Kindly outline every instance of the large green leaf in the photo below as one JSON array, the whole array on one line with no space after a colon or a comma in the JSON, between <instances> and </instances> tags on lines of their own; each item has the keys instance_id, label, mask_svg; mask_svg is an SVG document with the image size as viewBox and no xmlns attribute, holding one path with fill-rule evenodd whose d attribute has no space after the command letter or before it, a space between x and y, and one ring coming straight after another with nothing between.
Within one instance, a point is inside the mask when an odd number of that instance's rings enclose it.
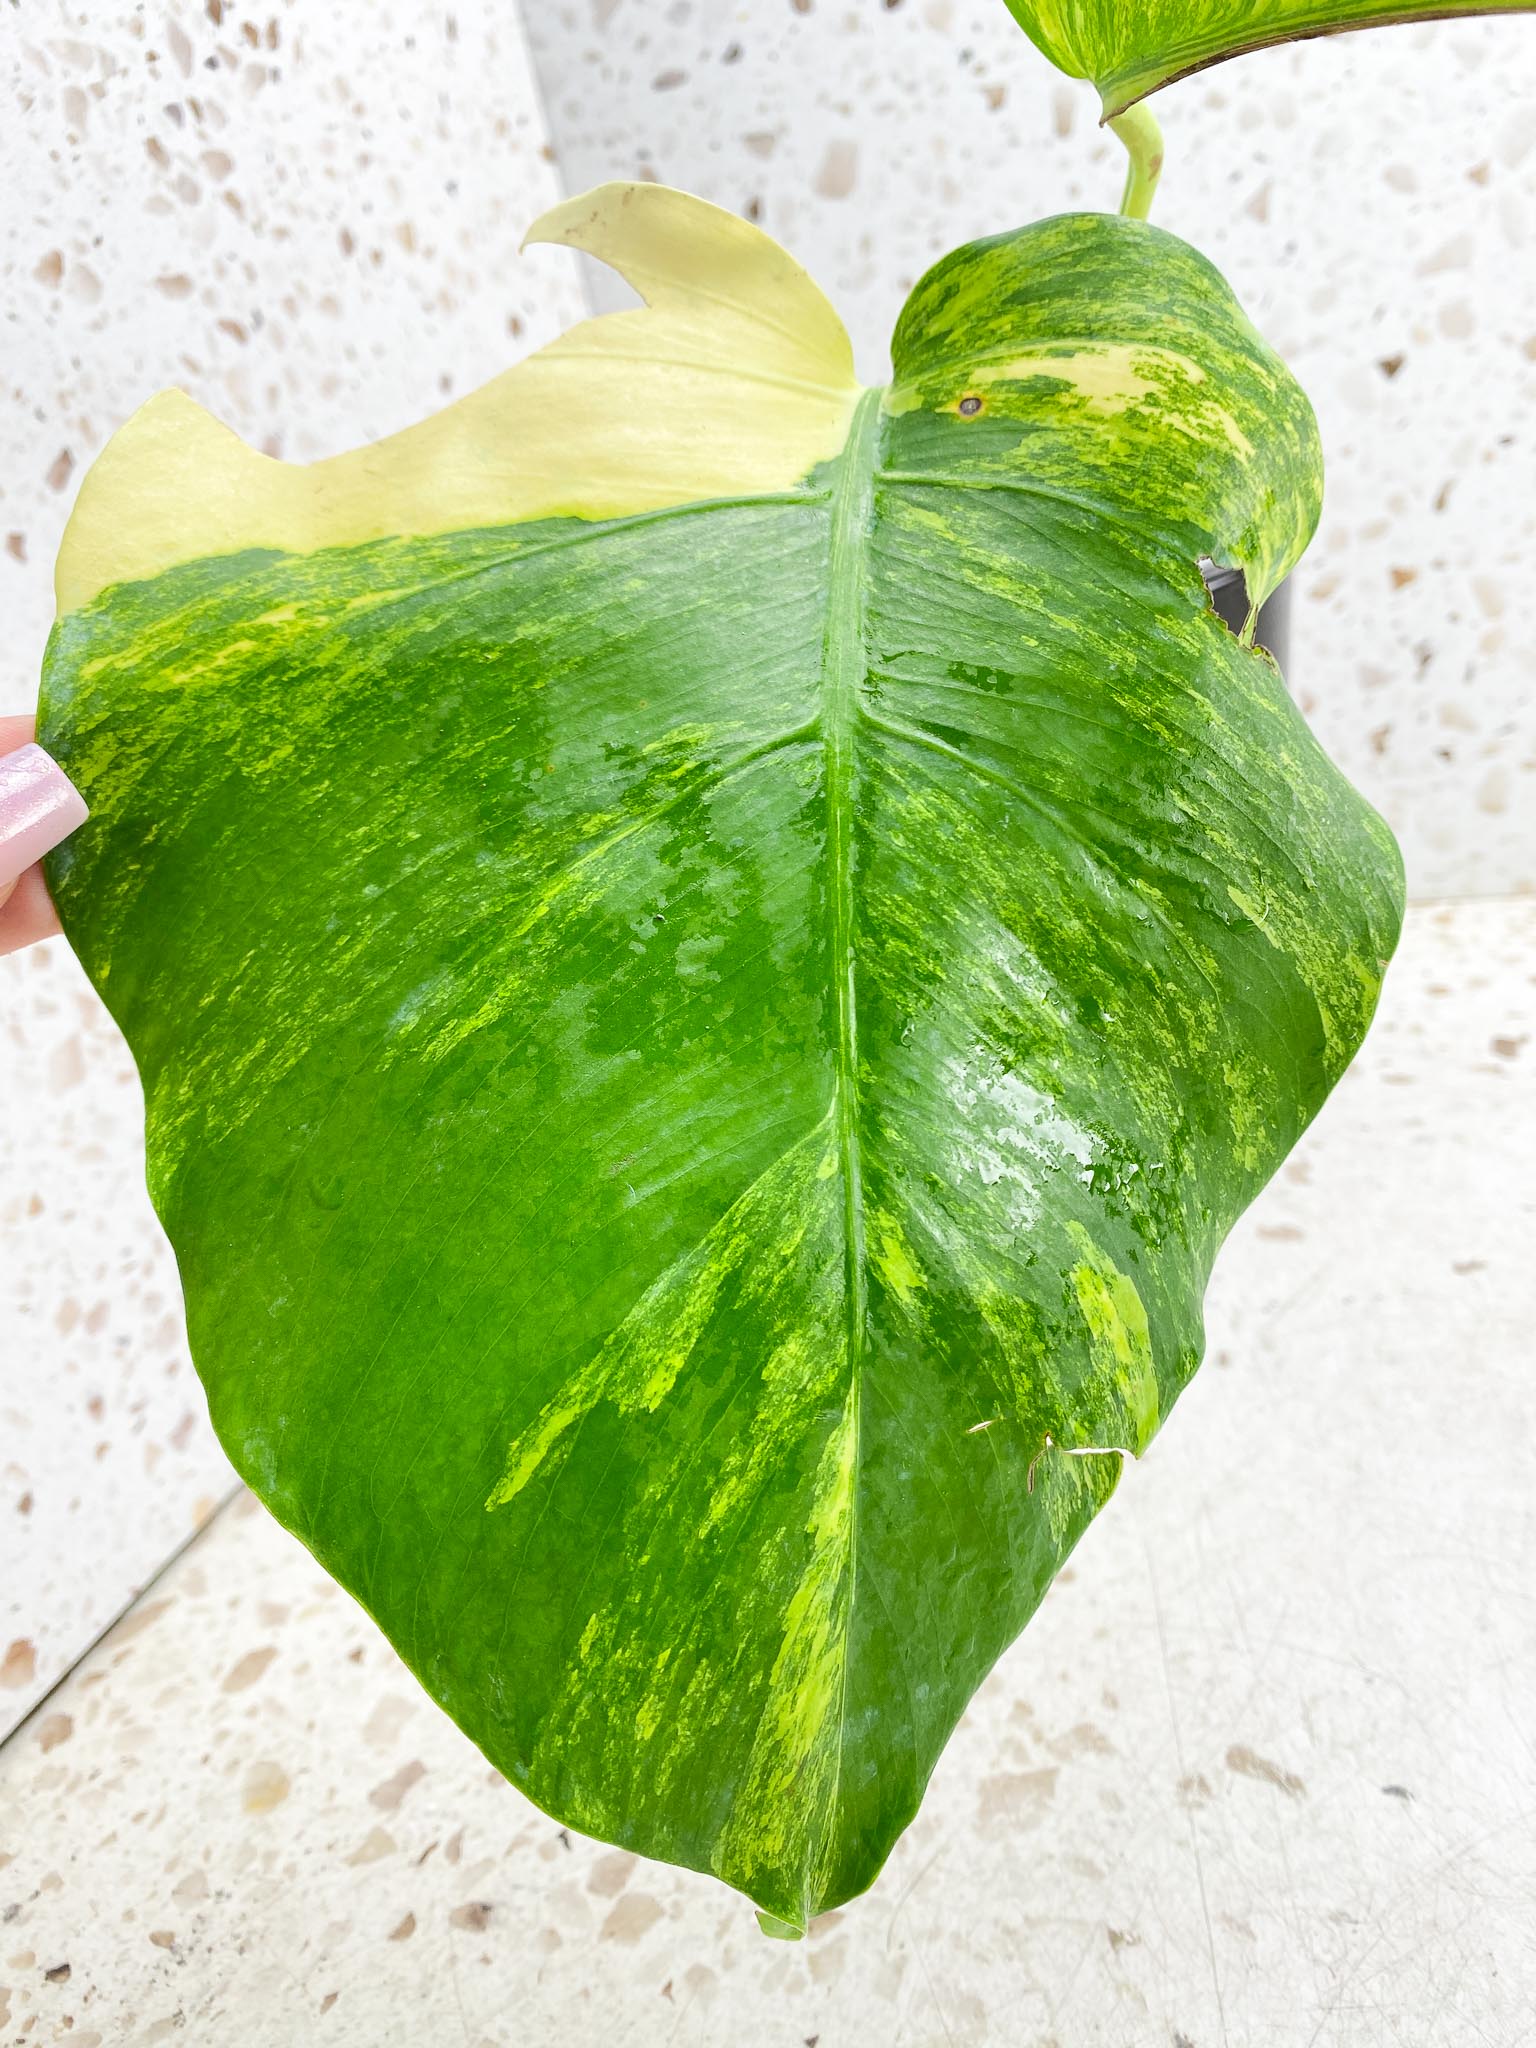
<instances>
[{"instance_id":1,"label":"large green leaf","mask_svg":"<svg viewBox=\"0 0 1536 2048\"><path fill-rule=\"evenodd\" d=\"M921 281L899 321L890 391L859 393L841 327L809 282L756 230L678 194L606 187L544 225L623 267L653 308L594 322L408 436L307 471L265 461L173 394L125 427L88 481L59 567L63 612L47 656L41 733L92 804L92 823L53 858L52 881L69 934L135 1050L146 1086L151 1188L181 1262L193 1349L228 1453L265 1502L373 1612L435 1697L535 1801L585 1831L719 1874L793 1927L872 1881L970 1695L1197 1367L1203 1286L1221 1238L1313 1114L1362 1037L1400 921L1400 868L1388 831L1321 755L1268 658L1233 639L1207 604L1199 558L1239 562L1262 599L1301 551L1318 511L1319 459L1311 411L1207 263L1167 233L1115 217L1068 216L957 251Z\"/></svg>"},{"instance_id":2,"label":"large green leaf","mask_svg":"<svg viewBox=\"0 0 1536 2048\"><path fill-rule=\"evenodd\" d=\"M1375 25L1530 11L1534 0L1006 0L1011 12L1044 54L1066 74L1093 81L1101 93L1106 116L1114 116L1165 84L1221 61L1267 46Z\"/></svg>"}]
</instances>

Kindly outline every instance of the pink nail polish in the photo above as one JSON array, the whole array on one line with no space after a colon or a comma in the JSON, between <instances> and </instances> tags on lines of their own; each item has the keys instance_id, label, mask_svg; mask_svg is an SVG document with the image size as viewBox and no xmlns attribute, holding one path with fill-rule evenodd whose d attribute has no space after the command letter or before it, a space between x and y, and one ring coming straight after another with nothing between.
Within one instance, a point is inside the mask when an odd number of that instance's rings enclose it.
<instances>
[{"instance_id":1,"label":"pink nail polish","mask_svg":"<svg viewBox=\"0 0 1536 2048\"><path fill-rule=\"evenodd\" d=\"M88 807L69 779L40 746L30 743L0 758L0 888L16 880L24 871L74 831L88 817Z\"/></svg>"}]
</instances>

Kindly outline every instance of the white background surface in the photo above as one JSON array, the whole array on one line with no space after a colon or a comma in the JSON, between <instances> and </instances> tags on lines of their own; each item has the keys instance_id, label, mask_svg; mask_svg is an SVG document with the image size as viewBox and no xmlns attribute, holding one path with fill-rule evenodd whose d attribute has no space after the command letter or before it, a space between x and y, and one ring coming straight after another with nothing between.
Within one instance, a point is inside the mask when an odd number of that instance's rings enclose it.
<instances>
[{"instance_id":1,"label":"white background surface","mask_svg":"<svg viewBox=\"0 0 1536 2048\"><path fill-rule=\"evenodd\" d=\"M30 2039L199 2041L417 2043L424 1992L450 2040L596 2040L1057 2045L1520 2042L1536 2007L1536 1746L1531 1374L1536 928L1518 905L1423 913L1365 1060L1219 1269L1209 1368L973 1711L880 1891L796 1952L764 1949L740 1906L708 1883L561 1844L426 1703L353 1610L259 1514L223 1518L0 1756L0 2028L39 2015ZM557 188L650 171L761 215L838 299L871 378L910 281L953 242L1068 206L1113 204L1121 171L1086 90L1057 80L991 0L542 0L529 14L559 161L552 165L512 10L281 0L139 7L24 0L0 13L0 701L29 703L49 618L51 557L80 474L107 433L156 387L180 381L259 446L304 459L407 423L565 326L581 309L569 258L515 244ZM1296 688L1324 739L1402 835L1417 896L1500 895L1536 884L1536 675L1522 605L1536 547L1536 20L1399 30L1262 56L1161 96L1172 161L1156 216L1213 254L1314 395L1331 465L1324 531L1298 578ZM142 1194L137 1090L125 1049L58 945L0 968L0 1729L42 1694L219 1498L227 1482L184 1351L173 1264ZM391 1808L371 1796L413 1761L427 1768Z\"/></svg>"}]
</instances>

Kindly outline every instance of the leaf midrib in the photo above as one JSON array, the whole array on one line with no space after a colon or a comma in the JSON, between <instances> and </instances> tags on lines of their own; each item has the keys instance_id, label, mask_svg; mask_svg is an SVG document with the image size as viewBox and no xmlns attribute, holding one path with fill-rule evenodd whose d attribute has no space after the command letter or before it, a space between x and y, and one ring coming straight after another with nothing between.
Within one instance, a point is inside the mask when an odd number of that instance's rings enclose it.
<instances>
[{"instance_id":1,"label":"leaf midrib","mask_svg":"<svg viewBox=\"0 0 1536 2048\"><path fill-rule=\"evenodd\" d=\"M836 1767L827 1815L829 1829L837 1808L846 1720L848 1648L856 1587L861 1385L867 1306L863 1186L859 1122L853 837L855 732L861 716L860 689L866 669L865 626L868 544L871 527L882 392L875 388L862 394L853 417L833 502L828 570L827 617L822 651L821 694L831 918L829 958L835 1009L836 1134L844 1207L845 1283L854 1483L850 1495L846 1602L839 1690Z\"/></svg>"}]
</instances>

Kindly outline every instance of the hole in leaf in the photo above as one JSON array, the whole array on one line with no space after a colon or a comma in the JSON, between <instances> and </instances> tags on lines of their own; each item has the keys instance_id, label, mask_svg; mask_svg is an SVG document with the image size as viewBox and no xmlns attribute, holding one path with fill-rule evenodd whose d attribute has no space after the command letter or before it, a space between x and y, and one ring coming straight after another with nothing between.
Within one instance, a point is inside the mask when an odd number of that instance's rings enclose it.
<instances>
[{"instance_id":1,"label":"hole in leaf","mask_svg":"<svg viewBox=\"0 0 1536 2048\"><path fill-rule=\"evenodd\" d=\"M974 416L982 410L983 400L977 395L967 395L960 400L957 409L962 416L969 417Z\"/></svg>"},{"instance_id":2,"label":"hole in leaf","mask_svg":"<svg viewBox=\"0 0 1536 2048\"><path fill-rule=\"evenodd\" d=\"M1245 577L1240 568L1219 565L1208 557L1200 557L1198 565L1215 613L1235 636L1241 636L1248 617L1249 600Z\"/></svg>"},{"instance_id":3,"label":"hole in leaf","mask_svg":"<svg viewBox=\"0 0 1536 2048\"><path fill-rule=\"evenodd\" d=\"M1215 614L1236 638L1242 640L1249 613L1250 598L1243 572L1238 568L1217 564L1208 557L1201 557L1198 564ZM1287 579L1260 607L1251 642L1269 654L1283 673L1289 658L1290 585Z\"/></svg>"}]
</instances>

